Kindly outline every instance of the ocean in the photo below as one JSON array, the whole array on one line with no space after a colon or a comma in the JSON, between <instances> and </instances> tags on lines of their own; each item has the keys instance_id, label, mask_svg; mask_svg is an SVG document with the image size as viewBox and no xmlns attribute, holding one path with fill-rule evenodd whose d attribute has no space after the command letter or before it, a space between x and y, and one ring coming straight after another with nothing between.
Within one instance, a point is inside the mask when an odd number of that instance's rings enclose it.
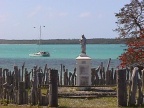
<instances>
[{"instance_id":1,"label":"ocean","mask_svg":"<svg viewBox=\"0 0 144 108\"><path fill-rule=\"evenodd\" d=\"M80 45L78 44L55 44L39 45L41 46L34 44L0 44L0 68L6 68L12 70L14 65L18 66L20 69L24 62L27 69L31 69L36 65L41 67L42 69L47 64L49 68L60 70L60 66L61 64L65 65L66 69L73 72L73 70L76 66L76 59L79 55L81 51ZM116 68L120 63L120 61L116 58L122 54L125 48L126 47L122 44L87 44L87 48L86 50L87 54L92 60L91 59L92 68L97 68L103 61L104 66L106 67L108 63L109 58L111 58L110 68ZM30 57L29 54L32 53L38 52L39 51L47 51L50 53L50 57Z\"/></svg>"}]
</instances>

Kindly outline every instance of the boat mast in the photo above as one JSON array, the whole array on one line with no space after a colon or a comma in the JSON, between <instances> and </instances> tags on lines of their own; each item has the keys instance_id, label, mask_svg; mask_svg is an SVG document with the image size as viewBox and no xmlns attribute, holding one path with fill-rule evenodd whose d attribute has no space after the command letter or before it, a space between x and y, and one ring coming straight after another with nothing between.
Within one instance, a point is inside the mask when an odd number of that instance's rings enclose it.
<instances>
[{"instance_id":1,"label":"boat mast","mask_svg":"<svg viewBox=\"0 0 144 108\"><path fill-rule=\"evenodd\" d=\"M40 34L39 45L41 44L41 25L40 28Z\"/></svg>"},{"instance_id":2,"label":"boat mast","mask_svg":"<svg viewBox=\"0 0 144 108\"><path fill-rule=\"evenodd\" d=\"M41 27L40 25L40 34L39 45L41 44L41 36L42 32ZM44 25L43 27L45 27Z\"/></svg>"}]
</instances>

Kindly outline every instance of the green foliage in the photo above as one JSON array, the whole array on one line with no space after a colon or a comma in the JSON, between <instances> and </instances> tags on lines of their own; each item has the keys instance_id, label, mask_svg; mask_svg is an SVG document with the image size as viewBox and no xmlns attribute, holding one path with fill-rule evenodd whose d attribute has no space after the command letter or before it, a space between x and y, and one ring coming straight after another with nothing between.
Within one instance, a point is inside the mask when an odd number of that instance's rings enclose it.
<instances>
[{"instance_id":1,"label":"green foliage","mask_svg":"<svg viewBox=\"0 0 144 108\"><path fill-rule=\"evenodd\" d=\"M127 38L126 43L128 47L124 53L119 57L119 59L122 63L120 64L122 68L123 68L127 66L136 65L143 65L144 61L144 42L143 44L144 36L144 27L143 29L144 21L144 0L141 1L137 0L133 0L128 4L127 4L117 13L115 15L117 18L117 23L116 21L117 27L115 30L116 31L119 33L119 38Z\"/></svg>"},{"instance_id":2,"label":"green foliage","mask_svg":"<svg viewBox=\"0 0 144 108\"><path fill-rule=\"evenodd\" d=\"M115 30L116 31L119 33L119 37L124 38L130 38L135 37L135 38L139 37L139 32L140 34L139 30L140 32L143 28L144 22L143 18L144 20L144 1L142 0L141 2L138 0L132 0L131 3L127 4L122 8L120 9L119 13L116 13L115 15L117 18L117 23L116 21L117 27Z\"/></svg>"},{"instance_id":3,"label":"green foliage","mask_svg":"<svg viewBox=\"0 0 144 108\"><path fill-rule=\"evenodd\" d=\"M0 101L1 105L6 106L10 103L9 102L7 99L3 99L1 100Z\"/></svg>"}]
</instances>

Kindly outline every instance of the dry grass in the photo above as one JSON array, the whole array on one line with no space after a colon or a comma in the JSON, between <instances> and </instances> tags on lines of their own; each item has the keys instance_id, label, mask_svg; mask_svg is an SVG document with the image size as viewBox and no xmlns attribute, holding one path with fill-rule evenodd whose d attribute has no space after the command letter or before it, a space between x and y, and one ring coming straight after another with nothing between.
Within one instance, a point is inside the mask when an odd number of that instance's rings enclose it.
<instances>
[{"instance_id":1,"label":"dry grass","mask_svg":"<svg viewBox=\"0 0 144 108\"><path fill-rule=\"evenodd\" d=\"M110 108L117 107L117 98L115 97L105 97L101 98L97 98L91 99L84 98L86 99L74 99L60 98L59 101L59 107L63 108L67 108L71 107L80 108L80 107L85 108L91 108L89 107L94 108L107 108L105 107Z\"/></svg>"},{"instance_id":2,"label":"dry grass","mask_svg":"<svg viewBox=\"0 0 144 108\"><path fill-rule=\"evenodd\" d=\"M59 108L82 108L80 107L85 108L113 108L117 107L117 97L101 97L97 98L58 98L58 102ZM36 106L25 105L21 105L6 104L4 104L8 106L0 106L0 108L46 108L49 106L40 106L36 105ZM77 88L73 87L63 87L65 88L60 87L59 89L58 87L58 92L61 93L77 93L79 94L84 92L84 91L77 91ZM47 93L47 89L42 89L42 91L41 91L43 95L46 95ZM86 94L88 92L90 93L95 91L85 91ZM108 89L108 90L112 88L99 88L102 89Z\"/></svg>"},{"instance_id":3,"label":"dry grass","mask_svg":"<svg viewBox=\"0 0 144 108\"><path fill-rule=\"evenodd\" d=\"M117 107L117 98L115 97L103 97L101 98L96 98L90 99L86 98L82 99L78 98L79 99L75 98L59 98L58 101L59 108L113 108ZM37 106L23 105L10 105L6 106L0 106L0 108L48 108L46 105L45 107L36 105Z\"/></svg>"}]
</instances>

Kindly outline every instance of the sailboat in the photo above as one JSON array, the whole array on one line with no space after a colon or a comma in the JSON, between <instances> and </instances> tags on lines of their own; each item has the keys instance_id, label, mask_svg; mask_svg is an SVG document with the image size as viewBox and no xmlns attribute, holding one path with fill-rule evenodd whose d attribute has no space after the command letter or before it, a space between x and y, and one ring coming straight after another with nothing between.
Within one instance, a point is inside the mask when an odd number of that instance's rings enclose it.
<instances>
[{"instance_id":1,"label":"sailboat","mask_svg":"<svg viewBox=\"0 0 144 108\"><path fill-rule=\"evenodd\" d=\"M37 52L32 54L29 54L29 56L36 57L50 57L50 53L48 52L42 51Z\"/></svg>"},{"instance_id":2,"label":"sailboat","mask_svg":"<svg viewBox=\"0 0 144 108\"><path fill-rule=\"evenodd\" d=\"M29 56L36 57L50 57L50 53L45 51L40 51L35 53L29 54ZM40 34L39 47L41 43L41 25L40 27ZM43 27L45 27L44 25ZM34 28L35 28L35 27L34 26Z\"/></svg>"}]
</instances>

